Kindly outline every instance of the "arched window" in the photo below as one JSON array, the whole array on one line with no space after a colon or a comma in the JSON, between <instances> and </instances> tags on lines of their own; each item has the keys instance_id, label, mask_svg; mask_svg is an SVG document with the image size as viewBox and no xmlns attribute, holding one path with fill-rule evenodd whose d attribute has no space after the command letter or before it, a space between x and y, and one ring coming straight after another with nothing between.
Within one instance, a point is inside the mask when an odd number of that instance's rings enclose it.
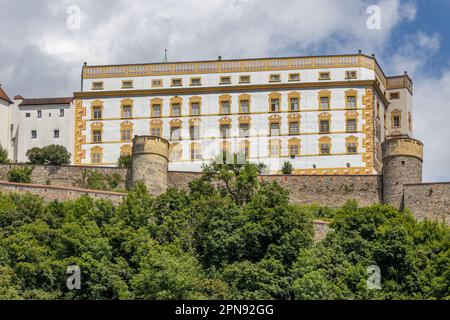
<instances>
[{"instance_id":1,"label":"arched window","mask_svg":"<svg viewBox=\"0 0 450 320\"><path fill-rule=\"evenodd\" d=\"M295 158L300 156L300 140L296 138L292 138L294 139L290 139L288 143L289 147L289 155L291 158Z\"/></svg>"},{"instance_id":2,"label":"arched window","mask_svg":"<svg viewBox=\"0 0 450 320\"><path fill-rule=\"evenodd\" d=\"M318 93L319 104L319 110L329 110L331 105L331 91L327 90L323 90Z\"/></svg>"},{"instance_id":3,"label":"arched window","mask_svg":"<svg viewBox=\"0 0 450 320\"><path fill-rule=\"evenodd\" d=\"M191 161L198 161L202 160L203 156L202 155L202 149L200 144L198 143L191 143L190 148L190 157Z\"/></svg>"},{"instance_id":4,"label":"arched window","mask_svg":"<svg viewBox=\"0 0 450 320\"><path fill-rule=\"evenodd\" d=\"M351 136L346 138L346 153L349 154L354 154L358 153L358 138L354 136Z\"/></svg>"},{"instance_id":5,"label":"arched window","mask_svg":"<svg viewBox=\"0 0 450 320\"><path fill-rule=\"evenodd\" d=\"M121 101L121 118L124 119L129 119L133 118L133 100L131 99L125 99Z\"/></svg>"},{"instance_id":6,"label":"arched window","mask_svg":"<svg viewBox=\"0 0 450 320\"><path fill-rule=\"evenodd\" d=\"M103 150L101 147L97 146L94 147L90 149L91 160L91 164L101 164L103 161Z\"/></svg>"},{"instance_id":7,"label":"arched window","mask_svg":"<svg viewBox=\"0 0 450 320\"><path fill-rule=\"evenodd\" d=\"M120 151L120 155L123 156L131 156L132 152L132 146L128 144L126 145L121 146Z\"/></svg>"},{"instance_id":8,"label":"arched window","mask_svg":"<svg viewBox=\"0 0 450 320\"><path fill-rule=\"evenodd\" d=\"M158 137L162 137L163 131L163 121L158 119L159 120L151 120L150 123L150 135Z\"/></svg>"},{"instance_id":9,"label":"arched window","mask_svg":"<svg viewBox=\"0 0 450 320\"><path fill-rule=\"evenodd\" d=\"M129 121L124 121L126 122L122 122L120 126L120 138L121 142L131 142L133 138L133 124Z\"/></svg>"},{"instance_id":10,"label":"arched window","mask_svg":"<svg viewBox=\"0 0 450 320\"><path fill-rule=\"evenodd\" d=\"M278 139L274 139L269 141L269 157L274 158L279 158L281 155L281 141Z\"/></svg>"},{"instance_id":11,"label":"arched window","mask_svg":"<svg viewBox=\"0 0 450 320\"><path fill-rule=\"evenodd\" d=\"M182 147L179 143L175 143L170 145L169 155L170 161L180 161L182 158Z\"/></svg>"},{"instance_id":12,"label":"arched window","mask_svg":"<svg viewBox=\"0 0 450 320\"><path fill-rule=\"evenodd\" d=\"M331 153L331 138L327 137L321 137L319 140L319 154L322 155L330 155Z\"/></svg>"}]
</instances>

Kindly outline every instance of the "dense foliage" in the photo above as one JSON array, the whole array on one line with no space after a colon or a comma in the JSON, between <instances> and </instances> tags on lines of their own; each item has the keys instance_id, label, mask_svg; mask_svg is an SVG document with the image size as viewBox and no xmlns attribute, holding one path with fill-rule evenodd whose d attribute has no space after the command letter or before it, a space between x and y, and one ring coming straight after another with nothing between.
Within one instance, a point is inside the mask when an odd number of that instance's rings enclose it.
<instances>
[{"instance_id":1,"label":"dense foliage","mask_svg":"<svg viewBox=\"0 0 450 320\"><path fill-rule=\"evenodd\" d=\"M119 157L117 165L120 168L131 169L132 167L132 156L130 155L123 155Z\"/></svg>"},{"instance_id":2,"label":"dense foliage","mask_svg":"<svg viewBox=\"0 0 450 320\"><path fill-rule=\"evenodd\" d=\"M8 173L8 180L9 182L22 183L31 183L31 176L34 169L35 168L31 167L24 166L22 167L15 167L9 170Z\"/></svg>"},{"instance_id":3,"label":"dense foliage","mask_svg":"<svg viewBox=\"0 0 450 320\"><path fill-rule=\"evenodd\" d=\"M281 170L283 174L287 175L292 174L292 173L294 169L293 168L293 164L292 166L291 162L288 161L284 162L284 163L282 167L282 170Z\"/></svg>"},{"instance_id":4,"label":"dense foliage","mask_svg":"<svg viewBox=\"0 0 450 320\"><path fill-rule=\"evenodd\" d=\"M378 205L360 209L352 201L331 215L333 230L322 243L314 243L312 219L319 207L297 207L288 204L288 193L275 183L260 183L257 176L261 168L247 164L222 165L215 163L205 168L203 177L191 183L189 192L170 190L158 197L149 196L143 186L137 186L120 206L114 207L110 202L83 197L75 201L45 203L36 196L0 195L0 299L417 299L422 298L433 299L450 298L450 232L448 227L436 223L416 222L408 212L400 212L390 207ZM78 265L81 270L81 290L69 291L66 286L68 265ZM381 290L368 290L366 283L368 276L367 266L376 265L381 269Z\"/></svg>"},{"instance_id":5,"label":"dense foliage","mask_svg":"<svg viewBox=\"0 0 450 320\"><path fill-rule=\"evenodd\" d=\"M96 190L113 191L123 191L119 188L122 178L119 173L105 174L100 173L95 171L89 171L83 170L83 180L82 182L83 188Z\"/></svg>"},{"instance_id":6,"label":"dense foliage","mask_svg":"<svg viewBox=\"0 0 450 320\"><path fill-rule=\"evenodd\" d=\"M10 161L8 157L8 154L7 150L0 145L0 164L8 164Z\"/></svg>"},{"instance_id":7,"label":"dense foliage","mask_svg":"<svg viewBox=\"0 0 450 320\"><path fill-rule=\"evenodd\" d=\"M30 164L43 165L66 165L70 164L70 159L71 155L64 146L58 145L51 145L41 148L36 147L27 151L26 156L28 157Z\"/></svg>"}]
</instances>

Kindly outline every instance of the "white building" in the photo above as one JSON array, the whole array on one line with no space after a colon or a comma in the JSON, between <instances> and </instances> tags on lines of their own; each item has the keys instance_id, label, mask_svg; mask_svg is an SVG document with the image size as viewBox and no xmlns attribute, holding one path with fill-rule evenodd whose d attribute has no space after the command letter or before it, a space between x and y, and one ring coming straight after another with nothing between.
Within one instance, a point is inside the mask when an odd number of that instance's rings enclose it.
<instances>
[{"instance_id":1,"label":"white building","mask_svg":"<svg viewBox=\"0 0 450 320\"><path fill-rule=\"evenodd\" d=\"M284 162L291 161L297 174L379 174L381 167L381 144L388 136L399 135L412 136L412 82L407 75L386 77L375 58L361 54L355 55L208 61L105 66L84 66L82 74L83 91L75 94L75 164L96 165L115 165L120 155L131 153L131 140L134 135L155 135L164 137L171 142L169 170L200 171L201 165L214 159L222 150L245 153L250 162L264 162L272 173L279 173Z\"/></svg>"},{"instance_id":2,"label":"white building","mask_svg":"<svg viewBox=\"0 0 450 320\"><path fill-rule=\"evenodd\" d=\"M73 97L57 98L24 99L22 96L15 96L10 117L11 139L10 146L10 158L15 162L28 162L26 152L33 147L43 147L54 144L61 145L67 148L70 153L73 149L73 134L74 130L73 123L73 116L74 118L72 103Z\"/></svg>"},{"instance_id":3,"label":"white building","mask_svg":"<svg viewBox=\"0 0 450 320\"><path fill-rule=\"evenodd\" d=\"M12 102L6 93L0 85L0 146L10 152L9 147L10 146L9 139L9 130L10 110L10 106Z\"/></svg>"}]
</instances>

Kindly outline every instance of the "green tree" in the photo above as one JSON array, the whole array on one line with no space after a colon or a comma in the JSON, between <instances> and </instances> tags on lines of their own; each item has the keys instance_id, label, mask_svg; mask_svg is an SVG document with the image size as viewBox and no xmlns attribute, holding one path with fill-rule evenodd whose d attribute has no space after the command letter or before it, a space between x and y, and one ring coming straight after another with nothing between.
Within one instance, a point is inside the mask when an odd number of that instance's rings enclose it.
<instances>
[{"instance_id":1,"label":"green tree","mask_svg":"<svg viewBox=\"0 0 450 320\"><path fill-rule=\"evenodd\" d=\"M282 173L286 175L288 175L292 174L293 170L293 168L292 164L288 161L287 161L285 162L284 163L282 169Z\"/></svg>"},{"instance_id":2,"label":"green tree","mask_svg":"<svg viewBox=\"0 0 450 320\"><path fill-rule=\"evenodd\" d=\"M123 155L119 157L118 162L117 164L119 168L131 169L132 167L132 156L130 155Z\"/></svg>"},{"instance_id":3,"label":"green tree","mask_svg":"<svg viewBox=\"0 0 450 320\"><path fill-rule=\"evenodd\" d=\"M0 145L0 164L6 164L10 163L8 156L8 154L7 150Z\"/></svg>"},{"instance_id":4,"label":"green tree","mask_svg":"<svg viewBox=\"0 0 450 320\"><path fill-rule=\"evenodd\" d=\"M8 173L8 181L10 182L23 183L31 183L31 175L34 169L33 167L29 167L26 166L22 167L15 167L9 170Z\"/></svg>"},{"instance_id":5,"label":"green tree","mask_svg":"<svg viewBox=\"0 0 450 320\"><path fill-rule=\"evenodd\" d=\"M71 155L64 146L58 145L51 145L41 148L33 148L27 151L26 156L28 157L30 164L43 165L45 164L50 165L55 165L57 166L62 165L66 165L70 164L70 159Z\"/></svg>"}]
</instances>

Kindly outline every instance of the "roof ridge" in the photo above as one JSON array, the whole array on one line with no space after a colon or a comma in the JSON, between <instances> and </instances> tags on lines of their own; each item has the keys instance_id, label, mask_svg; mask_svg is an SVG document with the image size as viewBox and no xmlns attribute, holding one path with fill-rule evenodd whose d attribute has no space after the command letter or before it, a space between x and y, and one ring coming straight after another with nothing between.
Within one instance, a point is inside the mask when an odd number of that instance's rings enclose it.
<instances>
[{"instance_id":1,"label":"roof ridge","mask_svg":"<svg viewBox=\"0 0 450 320\"><path fill-rule=\"evenodd\" d=\"M0 84L0 99L1 99L9 103L10 104L12 104L13 103L4 90Z\"/></svg>"}]
</instances>

